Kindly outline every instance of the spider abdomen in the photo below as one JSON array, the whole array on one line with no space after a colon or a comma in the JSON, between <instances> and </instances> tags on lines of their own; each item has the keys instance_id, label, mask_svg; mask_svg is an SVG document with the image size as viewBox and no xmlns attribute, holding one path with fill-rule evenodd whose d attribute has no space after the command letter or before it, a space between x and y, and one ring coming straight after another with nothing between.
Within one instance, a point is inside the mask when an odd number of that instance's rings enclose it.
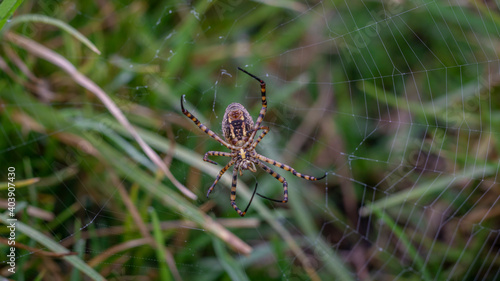
<instances>
[{"instance_id":1,"label":"spider abdomen","mask_svg":"<svg viewBox=\"0 0 500 281\"><path fill-rule=\"evenodd\" d=\"M243 145L248 139L253 129L254 123L252 118L248 112L241 104L237 103L231 103L226 109L222 123L222 128L225 139L229 142L234 145Z\"/></svg>"}]
</instances>

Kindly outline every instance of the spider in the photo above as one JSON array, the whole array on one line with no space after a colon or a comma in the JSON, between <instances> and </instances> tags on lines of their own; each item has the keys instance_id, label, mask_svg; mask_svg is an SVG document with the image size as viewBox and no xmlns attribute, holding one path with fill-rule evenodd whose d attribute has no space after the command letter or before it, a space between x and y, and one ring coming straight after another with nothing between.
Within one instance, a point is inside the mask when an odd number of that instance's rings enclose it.
<instances>
[{"instance_id":1,"label":"spider","mask_svg":"<svg viewBox=\"0 0 500 281\"><path fill-rule=\"evenodd\" d=\"M292 167L258 154L255 149L258 144L269 131L269 127L261 125L267 111L266 88L265 82L261 79L243 69L238 67L239 70L250 76L260 82L261 89L262 107L255 124L252 118L246 109L240 103L232 103L226 108L222 123L222 128L225 141L214 132L200 122L194 115L184 108L183 102L185 95L181 96L181 107L183 114L193 121L201 130L220 143L231 150L231 152L211 151L206 152L203 158L204 161L218 165L215 161L208 159L208 156L219 156L230 157L231 159L219 173L207 193L207 198L213 190L215 186L222 176L230 167L234 165L230 199L230 204L241 217L245 215L252 201L257 189L257 183L248 205L244 211L240 210L235 203L236 195L236 190L238 171L241 177L244 170L257 171L256 167L260 168L275 178L283 184L284 198L281 200L272 199L257 193L261 197L275 202L284 203L288 202L288 185L286 179L262 163L265 162L290 172L296 176L311 181L316 181L325 178L326 174L319 178L299 173ZM254 139L258 130L263 130L256 141Z\"/></svg>"}]
</instances>

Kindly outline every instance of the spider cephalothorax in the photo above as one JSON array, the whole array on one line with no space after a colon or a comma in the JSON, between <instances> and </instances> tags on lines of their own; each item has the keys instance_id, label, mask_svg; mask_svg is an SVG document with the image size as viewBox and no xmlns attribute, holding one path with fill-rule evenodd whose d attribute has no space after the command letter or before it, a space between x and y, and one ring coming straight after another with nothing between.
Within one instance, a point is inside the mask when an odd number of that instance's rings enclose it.
<instances>
[{"instance_id":1,"label":"spider cephalothorax","mask_svg":"<svg viewBox=\"0 0 500 281\"><path fill-rule=\"evenodd\" d=\"M256 173L256 165L271 175L283 184L284 196L283 200L276 200L257 194L262 197L272 201L286 203L288 200L288 185L286 179L262 163L265 162L291 172L296 176L307 180L314 181L324 178L326 175L320 178L310 176L299 173L293 168L287 165L274 160L270 159L255 152L256 146L269 131L269 128L265 126L260 126L267 111L266 86L264 81L242 69L238 69L260 82L261 90L262 107L255 123L246 109L240 103L232 103L226 109L222 123L222 128L225 140L221 138L215 133L203 124L188 111L184 107L183 102L184 94L181 98L181 108L183 113L189 118L203 131L223 145L230 149L232 152L208 151L202 160L214 164L218 164L212 160L208 159L208 156L220 156L231 157L230 161L219 173L214 182L209 189L207 193L207 198L221 177L230 167L234 165L233 176L231 191L231 205L238 213L241 217L245 215L252 201L257 189L256 185L252 196L248 205L244 211L240 210L235 203L236 195L236 187L238 171L241 176L244 170L249 170ZM256 141L254 139L258 130L263 130Z\"/></svg>"}]
</instances>

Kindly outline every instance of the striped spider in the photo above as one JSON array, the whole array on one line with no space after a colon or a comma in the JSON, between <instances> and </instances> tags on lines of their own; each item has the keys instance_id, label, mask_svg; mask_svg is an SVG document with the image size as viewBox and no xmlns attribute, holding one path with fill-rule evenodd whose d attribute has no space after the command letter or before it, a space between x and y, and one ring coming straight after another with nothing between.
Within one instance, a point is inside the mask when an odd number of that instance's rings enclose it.
<instances>
[{"instance_id":1,"label":"striped spider","mask_svg":"<svg viewBox=\"0 0 500 281\"><path fill-rule=\"evenodd\" d=\"M275 202L286 203L288 200L288 185L286 179L262 163L265 162L290 172L294 175L301 178L312 181L316 181L325 178L326 174L319 178L299 173L293 168L287 165L258 154L255 149L258 144L269 131L269 127L261 125L267 110L266 89L266 85L263 80L238 67L238 69L260 82L261 88L262 107L255 125L252 118L246 109L240 103L231 103L226 109L222 123L222 128L225 140L221 139L217 134L204 125L192 114L184 108L183 102L185 95L181 96L181 107L183 114L192 120L201 130L220 143L231 150L231 152L209 151L205 154L203 160L213 164L218 164L214 161L208 159L208 156L222 156L232 158L229 162L219 173L207 193L207 198L221 177L230 167L234 165L231 190L230 203L237 213L243 217L246 213L252 201L257 189L257 183L251 198L245 211L241 211L237 206L235 202L236 196L236 188L238 171L241 177L244 170L256 171L257 166L271 175L283 184L284 196L283 200L278 200L269 198L257 193L261 197ZM263 130L255 142L254 138L258 130Z\"/></svg>"}]
</instances>

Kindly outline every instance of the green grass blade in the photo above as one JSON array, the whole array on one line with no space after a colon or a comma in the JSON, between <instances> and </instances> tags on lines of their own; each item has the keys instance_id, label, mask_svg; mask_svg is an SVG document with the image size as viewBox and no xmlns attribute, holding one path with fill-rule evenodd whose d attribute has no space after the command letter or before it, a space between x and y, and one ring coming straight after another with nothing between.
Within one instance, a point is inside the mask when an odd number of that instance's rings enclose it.
<instances>
[{"instance_id":1,"label":"green grass blade","mask_svg":"<svg viewBox=\"0 0 500 281\"><path fill-rule=\"evenodd\" d=\"M78 231L81 227L81 222L78 218L75 222L74 228L75 232L75 240L77 241L73 246L73 251L78 254L76 255L81 258L83 257L85 253L85 249L86 241L82 239L81 238L81 233L82 232ZM82 280L82 279L77 269L73 267L73 269L70 276L70 280L73 281L78 281Z\"/></svg>"},{"instance_id":2,"label":"green grass blade","mask_svg":"<svg viewBox=\"0 0 500 281\"><path fill-rule=\"evenodd\" d=\"M22 233L36 241L46 247L53 252L58 253L69 253L70 251L62 246L56 242L52 240L37 230L20 221L16 221L16 233ZM97 272L92 268L86 264L83 260L76 256L65 256L62 258L93 280L104 281L105 279ZM6 224L11 223L7 220L10 219L4 214L0 214L0 221Z\"/></svg>"},{"instance_id":3,"label":"green grass blade","mask_svg":"<svg viewBox=\"0 0 500 281\"><path fill-rule=\"evenodd\" d=\"M89 49L98 54L102 54L101 53L98 48L88 39L84 35L74 28L66 23L60 20L49 17L43 15L31 14L26 14L28 15L23 15L13 18L9 24L5 28L2 32L5 32L13 26L17 24L31 22L35 22L47 24L55 26L65 31L74 37L88 47Z\"/></svg>"},{"instance_id":4,"label":"green grass blade","mask_svg":"<svg viewBox=\"0 0 500 281\"><path fill-rule=\"evenodd\" d=\"M410 240L403 231L389 216L378 209L374 209L374 213L376 217L385 222L390 229L400 240L403 245L407 250L409 255L411 256L411 260L413 260L419 270L422 274L422 277L426 280L431 280L430 275L424 266L424 261L420 256L418 252L412 244Z\"/></svg>"},{"instance_id":5,"label":"green grass blade","mask_svg":"<svg viewBox=\"0 0 500 281\"><path fill-rule=\"evenodd\" d=\"M223 243L219 239L213 238L213 244L215 252L219 261L227 274L230 276L231 280L238 280L244 281L249 279L244 270L243 266L228 253L225 248Z\"/></svg>"},{"instance_id":6,"label":"green grass blade","mask_svg":"<svg viewBox=\"0 0 500 281\"><path fill-rule=\"evenodd\" d=\"M150 208L149 211L153 228L153 233L157 246L155 251L157 256L159 268L160 279L163 280L168 281L172 280L171 275L167 266L166 262L167 258L165 255L164 243L165 239L162 232L159 219L157 214L154 208Z\"/></svg>"},{"instance_id":7,"label":"green grass blade","mask_svg":"<svg viewBox=\"0 0 500 281\"><path fill-rule=\"evenodd\" d=\"M479 167L473 167L467 170L462 175L438 176L432 181L423 183L410 190L404 190L390 195L361 208L359 213L363 216L366 216L372 213L376 210L383 210L391 207L398 206L405 203L405 202L421 198L425 196L429 196L446 188L453 182L459 182L462 180L479 176L485 176L494 174L496 171L496 166L490 165L489 166Z\"/></svg>"},{"instance_id":8,"label":"green grass blade","mask_svg":"<svg viewBox=\"0 0 500 281\"><path fill-rule=\"evenodd\" d=\"M0 3L0 32L7 21L17 9L19 6L23 1L24 0L5 0Z\"/></svg>"}]
</instances>

